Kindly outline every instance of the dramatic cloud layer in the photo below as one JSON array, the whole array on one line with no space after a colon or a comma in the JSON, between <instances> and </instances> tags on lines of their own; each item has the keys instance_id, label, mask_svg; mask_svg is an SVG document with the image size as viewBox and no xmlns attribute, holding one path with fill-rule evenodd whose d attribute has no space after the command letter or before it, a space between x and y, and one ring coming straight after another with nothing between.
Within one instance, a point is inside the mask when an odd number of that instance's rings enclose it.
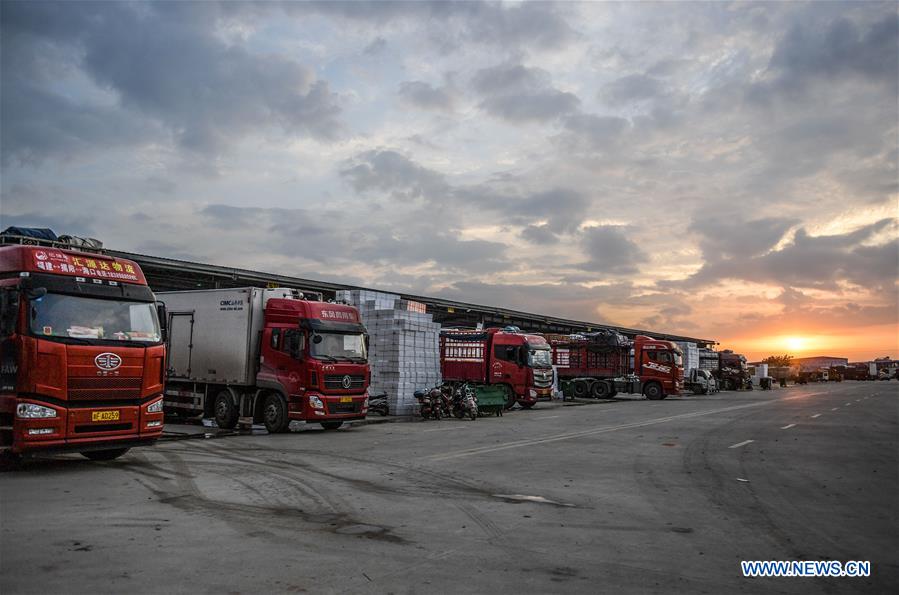
<instances>
[{"instance_id":1,"label":"dramatic cloud layer","mask_svg":"<svg viewBox=\"0 0 899 595\"><path fill-rule=\"evenodd\" d=\"M1 225L48 225L58 232L97 236L116 248L430 294L578 318L718 338L738 349L784 351L775 338L801 334L860 356L896 352L899 122L899 20L893 3L670 4L438 2L137 2L8 2L0 3L0 161Z\"/></svg>"}]
</instances>

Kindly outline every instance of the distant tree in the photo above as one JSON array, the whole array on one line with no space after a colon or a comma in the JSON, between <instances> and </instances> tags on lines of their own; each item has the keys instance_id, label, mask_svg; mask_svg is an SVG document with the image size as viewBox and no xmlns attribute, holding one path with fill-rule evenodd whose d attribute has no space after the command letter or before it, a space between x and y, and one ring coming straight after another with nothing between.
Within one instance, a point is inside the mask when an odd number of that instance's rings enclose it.
<instances>
[{"instance_id":1,"label":"distant tree","mask_svg":"<svg viewBox=\"0 0 899 595\"><path fill-rule=\"evenodd\" d=\"M789 367L792 363L793 357L787 354L782 355L773 355L766 358L761 362L766 363L770 366L775 367Z\"/></svg>"}]
</instances>

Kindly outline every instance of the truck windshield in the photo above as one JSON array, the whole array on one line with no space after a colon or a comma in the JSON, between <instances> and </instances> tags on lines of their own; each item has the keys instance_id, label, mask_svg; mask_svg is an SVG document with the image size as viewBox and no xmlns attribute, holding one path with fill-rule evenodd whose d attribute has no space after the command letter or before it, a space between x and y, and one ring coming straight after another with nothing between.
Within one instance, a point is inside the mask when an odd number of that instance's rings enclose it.
<instances>
[{"instance_id":1,"label":"truck windshield","mask_svg":"<svg viewBox=\"0 0 899 595\"><path fill-rule=\"evenodd\" d=\"M137 302L103 299L49 293L41 297L30 301L30 326L32 334L40 336L131 342L157 342L161 340L160 328L155 305L148 302Z\"/></svg>"},{"instance_id":2,"label":"truck windshield","mask_svg":"<svg viewBox=\"0 0 899 595\"><path fill-rule=\"evenodd\" d=\"M311 342L310 354L314 358L328 360L366 360L367 356L364 338L363 334L352 334L321 332L315 333Z\"/></svg>"},{"instance_id":3,"label":"truck windshield","mask_svg":"<svg viewBox=\"0 0 899 595\"><path fill-rule=\"evenodd\" d=\"M528 366L534 368L548 368L552 366L551 359L551 353L549 349L531 349L528 353Z\"/></svg>"}]
</instances>

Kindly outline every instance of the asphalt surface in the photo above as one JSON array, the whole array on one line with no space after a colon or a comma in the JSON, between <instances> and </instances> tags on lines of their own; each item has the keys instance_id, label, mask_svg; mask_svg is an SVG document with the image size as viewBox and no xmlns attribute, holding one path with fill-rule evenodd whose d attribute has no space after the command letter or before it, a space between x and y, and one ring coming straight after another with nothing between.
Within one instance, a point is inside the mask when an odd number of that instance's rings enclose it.
<instances>
[{"instance_id":1,"label":"asphalt surface","mask_svg":"<svg viewBox=\"0 0 899 595\"><path fill-rule=\"evenodd\" d=\"M108 463L92 463L73 454L40 461L0 475L0 593L183 593L320 592L347 593L748 592L798 593L895 592L899 589L899 382L817 384L769 391L568 407L548 406L478 420L374 424L328 432L312 428L286 435L259 435L165 442ZM867 578L743 578L740 560L870 560L873 574Z\"/></svg>"}]
</instances>

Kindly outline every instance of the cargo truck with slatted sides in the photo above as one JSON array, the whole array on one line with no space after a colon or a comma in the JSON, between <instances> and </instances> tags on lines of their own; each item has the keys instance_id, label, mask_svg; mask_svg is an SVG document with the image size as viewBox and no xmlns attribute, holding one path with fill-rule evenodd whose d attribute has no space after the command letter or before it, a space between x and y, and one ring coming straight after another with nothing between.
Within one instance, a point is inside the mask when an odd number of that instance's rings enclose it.
<instances>
[{"instance_id":1,"label":"cargo truck with slatted sides","mask_svg":"<svg viewBox=\"0 0 899 595\"><path fill-rule=\"evenodd\" d=\"M532 408L540 398L552 399L554 378L550 360L549 346L544 338L539 335L522 333L517 327L507 327L482 330L447 329L440 332L440 355L441 373L444 383L467 383L479 386L492 386L501 388L505 392L506 407L511 408L516 402L523 408Z\"/></svg>"},{"instance_id":2,"label":"cargo truck with slatted sides","mask_svg":"<svg viewBox=\"0 0 899 595\"><path fill-rule=\"evenodd\" d=\"M566 394L578 398L611 398L620 393L641 394L652 400L663 399L670 395L680 395L684 385L683 354L676 343L639 335L631 340L614 331L603 330L597 332L574 335L548 335L547 339L552 351L552 362L562 383L567 387Z\"/></svg>"},{"instance_id":3,"label":"cargo truck with slatted sides","mask_svg":"<svg viewBox=\"0 0 899 595\"><path fill-rule=\"evenodd\" d=\"M240 288L162 292L158 294L168 310L168 377L165 392L166 413L214 419L219 428L230 429L262 422L270 433L287 432L291 421L316 423L328 430L338 429L344 422L366 418L370 372L367 357L367 335L357 310L351 306L308 299L294 289Z\"/></svg>"},{"instance_id":4,"label":"cargo truck with slatted sides","mask_svg":"<svg viewBox=\"0 0 899 595\"><path fill-rule=\"evenodd\" d=\"M139 266L133 261L110 257L100 250L88 251L66 249L55 237L24 237L26 229L0 236L0 358L0 448L6 458L55 452L79 452L93 460L109 460L119 457L131 447L153 445L163 432L162 396L164 380L164 307L157 302Z\"/></svg>"}]
</instances>

